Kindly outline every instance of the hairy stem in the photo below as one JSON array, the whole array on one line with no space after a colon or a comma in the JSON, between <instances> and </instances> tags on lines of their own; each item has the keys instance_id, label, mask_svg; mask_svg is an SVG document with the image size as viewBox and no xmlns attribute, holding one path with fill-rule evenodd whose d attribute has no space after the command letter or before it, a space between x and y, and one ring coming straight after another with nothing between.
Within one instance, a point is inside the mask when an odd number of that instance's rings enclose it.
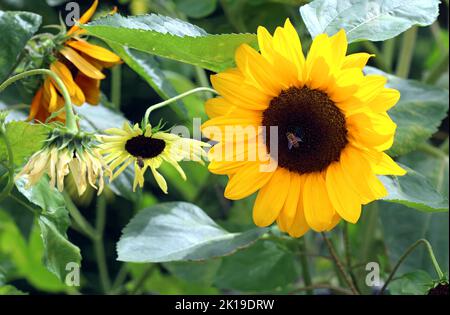
<instances>
[{"instance_id":1,"label":"hairy stem","mask_svg":"<svg viewBox=\"0 0 450 315\"><path fill-rule=\"evenodd\" d=\"M347 274L342 263L337 255L335 250L331 242L328 238L324 232L321 233L321 234L330 253L330 254L334 261L336 266L341 274L344 280L354 295L358 295L359 294L354 285L351 279Z\"/></svg>"},{"instance_id":2,"label":"hairy stem","mask_svg":"<svg viewBox=\"0 0 450 315\"><path fill-rule=\"evenodd\" d=\"M421 244L425 245L431 260L439 279L443 279L444 275L435 257L431 244L425 239L419 239L408 248L399 259L387 279L380 291L380 294L383 294L389 284L392 280L396 272L405 259Z\"/></svg>"},{"instance_id":3,"label":"hairy stem","mask_svg":"<svg viewBox=\"0 0 450 315\"><path fill-rule=\"evenodd\" d=\"M308 262L308 258L306 254L307 253L305 241L304 237L299 240L300 258L303 279L306 287L311 287L312 283L309 266ZM306 294L313 295L313 289L309 289L305 291L308 293Z\"/></svg>"},{"instance_id":4,"label":"hairy stem","mask_svg":"<svg viewBox=\"0 0 450 315\"><path fill-rule=\"evenodd\" d=\"M96 232L97 238L93 241L99 273L102 288L105 293L110 290L111 286L105 254L103 239L103 235L106 219L106 202L105 197L101 195L97 198L96 215Z\"/></svg>"},{"instance_id":5,"label":"hairy stem","mask_svg":"<svg viewBox=\"0 0 450 315\"><path fill-rule=\"evenodd\" d=\"M74 133L78 133L78 128L72 106L70 95L62 80L53 72L47 69L35 69L33 70L29 70L13 76L4 81L0 86L0 92L13 83L23 78L35 75L47 75L51 77L61 90L65 103L64 107L66 114L66 126L69 131Z\"/></svg>"}]
</instances>

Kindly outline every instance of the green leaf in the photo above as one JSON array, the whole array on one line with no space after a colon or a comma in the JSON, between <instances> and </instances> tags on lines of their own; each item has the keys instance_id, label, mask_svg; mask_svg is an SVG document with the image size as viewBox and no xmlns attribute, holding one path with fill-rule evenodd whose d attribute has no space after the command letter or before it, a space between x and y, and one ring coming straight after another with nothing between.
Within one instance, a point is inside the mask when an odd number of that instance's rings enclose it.
<instances>
[{"instance_id":1,"label":"green leaf","mask_svg":"<svg viewBox=\"0 0 450 315\"><path fill-rule=\"evenodd\" d=\"M234 66L234 54L237 47L244 43L257 47L256 34L227 34L213 35L194 25L180 20L154 14L148 15L126 17L116 14L111 16L104 17L83 26L90 34L106 41L126 46L152 54L202 67L217 72L221 71Z\"/></svg>"},{"instance_id":2,"label":"green leaf","mask_svg":"<svg viewBox=\"0 0 450 315\"><path fill-rule=\"evenodd\" d=\"M400 204L382 202L379 208L380 217L385 243L387 246L387 253L392 266L410 245L419 239L424 238L430 242L440 265L443 270L448 270L449 248L449 213L427 213L419 211L414 211ZM413 152L401 158L400 161L409 165L422 172L422 174L426 175L431 184L443 195L448 197L449 168L448 155L440 158L426 154L422 152ZM421 245L403 262L399 270L399 275L405 272L413 271L420 269L427 271L431 275L436 275L428 254L424 247Z\"/></svg>"},{"instance_id":3,"label":"green leaf","mask_svg":"<svg viewBox=\"0 0 450 315\"><path fill-rule=\"evenodd\" d=\"M61 280L65 279L67 272L66 267L68 263L76 263L79 265L81 261L80 249L70 242L67 238L66 232L70 222L68 212L65 206L65 202L63 196L54 188L50 187L47 178L42 178L37 184L28 189L25 188L25 180L20 180L16 182L16 186L21 193L33 204L39 206L42 210L38 217L38 221L44 246L44 263L48 269L53 273Z\"/></svg>"},{"instance_id":4,"label":"green leaf","mask_svg":"<svg viewBox=\"0 0 450 315\"><path fill-rule=\"evenodd\" d=\"M383 41L396 36L405 31L414 25L425 26L432 24L436 19L439 13L439 0L392 0L388 1L370 0L316 0L299 8L300 12L310 34L314 37L321 33L334 34L343 28L346 31L349 43L359 40Z\"/></svg>"},{"instance_id":5,"label":"green leaf","mask_svg":"<svg viewBox=\"0 0 450 315\"><path fill-rule=\"evenodd\" d=\"M177 94L161 70L155 58L150 55L137 50L126 47L112 42L108 42L110 47L119 55L126 64L146 81L155 91L161 98L166 99L171 98Z\"/></svg>"},{"instance_id":6,"label":"green leaf","mask_svg":"<svg viewBox=\"0 0 450 315\"><path fill-rule=\"evenodd\" d=\"M10 11L0 11L0 34L2 34L2 47L0 50L0 82L4 81L18 62L19 56L22 52L27 42L38 30L42 20L41 16L30 12Z\"/></svg>"},{"instance_id":7,"label":"green leaf","mask_svg":"<svg viewBox=\"0 0 450 315\"><path fill-rule=\"evenodd\" d=\"M20 166L26 162L26 161L32 154L41 149L43 144L47 137L49 129L42 125L29 123L21 121L13 121L6 124L6 136L8 139L12 149L14 159L14 163L16 166ZM8 159L8 154L4 142L0 139L0 161L4 161Z\"/></svg>"},{"instance_id":8,"label":"green leaf","mask_svg":"<svg viewBox=\"0 0 450 315\"><path fill-rule=\"evenodd\" d=\"M130 222L123 231L123 235L117 245L118 260L132 262L162 262L191 260L198 261L228 255L251 244L264 234L268 230L258 228L242 233L230 233L221 228L199 208L195 205L183 202L167 202L140 211Z\"/></svg>"},{"instance_id":9,"label":"green leaf","mask_svg":"<svg viewBox=\"0 0 450 315\"><path fill-rule=\"evenodd\" d=\"M388 77L388 82L386 86L399 90L401 95L399 102L388 112L390 116L397 125L397 127L394 144L388 152L391 156L403 155L415 149L420 144L429 138L433 133L437 131L442 121L447 115L449 104L449 98L448 89L441 88L424 84L414 80L407 80L391 75L372 67L366 67L363 71L367 74L378 74Z\"/></svg>"},{"instance_id":10,"label":"green leaf","mask_svg":"<svg viewBox=\"0 0 450 315\"><path fill-rule=\"evenodd\" d=\"M0 295L27 295L29 294L22 291L11 285L3 285L5 286L0 286Z\"/></svg>"},{"instance_id":11,"label":"green leaf","mask_svg":"<svg viewBox=\"0 0 450 315\"><path fill-rule=\"evenodd\" d=\"M32 224L30 236L25 238L20 232L16 226L9 217L0 211L0 259L0 265L7 260L13 268L9 268L5 275L10 279L25 279L36 289L46 292L63 292L67 287L52 273L43 265L42 258L44 251L42 240L40 234L40 230L37 224Z\"/></svg>"},{"instance_id":12,"label":"green leaf","mask_svg":"<svg viewBox=\"0 0 450 315\"><path fill-rule=\"evenodd\" d=\"M379 177L390 194L386 197L383 200L397 203L426 212L437 212L448 211L449 204L448 203L448 199L441 195L429 182L423 175L409 168L402 165L403 168L407 170L407 174L403 176L381 176Z\"/></svg>"},{"instance_id":13,"label":"green leaf","mask_svg":"<svg viewBox=\"0 0 450 315\"><path fill-rule=\"evenodd\" d=\"M176 4L177 9L185 14L189 17L194 18L200 18L205 17L209 15L214 12L217 6L217 0L174 0L175 6Z\"/></svg>"},{"instance_id":14,"label":"green leaf","mask_svg":"<svg viewBox=\"0 0 450 315\"><path fill-rule=\"evenodd\" d=\"M426 295L433 285L433 278L426 272L422 270L418 270L413 272L407 273L403 275L397 279L393 280L389 285L389 292L393 295Z\"/></svg>"},{"instance_id":15,"label":"green leaf","mask_svg":"<svg viewBox=\"0 0 450 315\"><path fill-rule=\"evenodd\" d=\"M213 284L214 279L221 264L221 259L213 259L206 261L183 261L163 263L164 267L168 269L172 274L181 279L187 282L209 286Z\"/></svg>"},{"instance_id":16,"label":"green leaf","mask_svg":"<svg viewBox=\"0 0 450 315\"><path fill-rule=\"evenodd\" d=\"M228 257L224 257L215 279L215 285L221 288L238 290L243 291L267 291L276 289L278 287L282 287L297 281L298 273L295 266L295 258L293 253L282 248L276 243L268 241L260 241L253 246Z\"/></svg>"}]
</instances>

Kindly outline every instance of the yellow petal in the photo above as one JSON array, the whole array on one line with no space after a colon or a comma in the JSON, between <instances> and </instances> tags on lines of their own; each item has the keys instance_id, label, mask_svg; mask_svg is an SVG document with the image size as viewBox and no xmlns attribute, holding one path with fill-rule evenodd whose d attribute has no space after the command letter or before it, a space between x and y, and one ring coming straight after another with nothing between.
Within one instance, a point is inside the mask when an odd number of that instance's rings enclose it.
<instances>
[{"instance_id":1,"label":"yellow petal","mask_svg":"<svg viewBox=\"0 0 450 315\"><path fill-rule=\"evenodd\" d=\"M370 57L374 57L376 55L365 53L355 53L349 55L345 57L343 64L343 68L345 69L352 68L356 68L363 69L366 65Z\"/></svg>"},{"instance_id":2,"label":"yellow petal","mask_svg":"<svg viewBox=\"0 0 450 315\"><path fill-rule=\"evenodd\" d=\"M289 190L290 180L290 172L282 168L278 168L268 182L259 191L253 207L253 219L256 225L262 227L268 226L274 222L278 216L285 202Z\"/></svg>"},{"instance_id":3,"label":"yellow petal","mask_svg":"<svg viewBox=\"0 0 450 315\"><path fill-rule=\"evenodd\" d=\"M331 63L336 69L340 69L344 61L345 56L347 51L347 48L348 44L346 34L344 29L340 29L337 33L330 37L330 43L332 51L331 58Z\"/></svg>"},{"instance_id":4,"label":"yellow petal","mask_svg":"<svg viewBox=\"0 0 450 315\"><path fill-rule=\"evenodd\" d=\"M322 174L310 173L304 176L306 176L303 192L303 201L305 218L310 228L318 232L325 231L331 224L335 211L329 199L326 188L326 184Z\"/></svg>"},{"instance_id":5,"label":"yellow petal","mask_svg":"<svg viewBox=\"0 0 450 315\"><path fill-rule=\"evenodd\" d=\"M99 104L100 100L100 81L95 79L90 78L82 74L83 73L78 73L75 80L80 89L81 94L83 94L86 102L92 105L96 105Z\"/></svg>"},{"instance_id":6,"label":"yellow petal","mask_svg":"<svg viewBox=\"0 0 450 315\"><path fill-rule=\"evenodd\" d=\"M356 223L361 215L361 204L359 196L348 184L343 176L343 171L339 162L336 162L329 165L326 172L326 186L330 200L337 213L345 220L352 223Z\"/></svg>"},{"instance_id":7,"label":"yellow petal","mask_svg":"<svg viewBox=\"0 0 450 315\"><path fill-rule=\"evenodd\" d=\"M305 180L304 176L301 176L301 186L302 186L300 194L296 212L295 217L291 226L290 226L287 231L291 237L300 237L304 235L309 229L309 227L305 217L304 209L303 194L302 192L304 188L304 180Z\"/></svg>"},{"instance_id":8,"label":"yellow petal","mask_svg":"<svg viewBox=\"0 0 450 315\"><path fill-rule=\"evenodd\" d=\"M97 8L98 4L98 0L95 0L93 4L91 6L81 17L78 22L81 24L84 24L88 22L95 12ZM79 26L75 25L71 27L67 33L67 35L70 35L79 30Z\"/></svg>"},{"instance_id":9,"label":"yellow petal","mask_svg":"<svg viewBox=\"0 0 450 315\"><path fill-rule=\"evenodd\" d=\"M82 73L91 78L94 79L100 80L105 78L105 77L101 72L101 71L87 61L74 50L73 49L66 46L60 50L60 53L78 68Z\"/></svg>"},{"instance_id":10,"label":"yellow petal","mask_svg":"<svg viewBox=\"0 0 450 315\"><path fill-rule=\"evenodd\" d=\"M95 45L91 44L84 40L80 39L70 40L66 44L79 51L93 58L104 62L115 63L120 63L121 61L120 57L108 50L100 46Z\"/></svg>"},{"instance_id":11,"label":"yellow petal","mask_svg":"<svg viewBox=\"0 0 450 315\"><path fill-rule=\"evenodd\" d=\"M255 192L266 184L270 179L273 175L274 172L264 172L260 170L261 165L260 163L254 162L241 169L233 175L231 177L227 185L224 193L225 197L232 200L236 200L244 198L250 195Z\"/></svg>"},{"instance_id":12,"label":"yellow petal","mask_svg":"<svg viewBox=\"0 0 450 315\"><path fill-rule=\"evenodd\" d=\"M71 73L69 69L62 63L58 61L54 61L50 66L50 70L54 72L63 82L67 89L70 95L73 96L75 92L75 87L74 89L75 83ZM54 84L60 93L62 94L62 92L57 84L52 80L53 84Z\"/></svg>"},{"instance_id":13,"label":"yellow petal","mask_svg":"<svg viewBox=\"0 0 450 315\"><path fill-rule=\"evenodd\" d=\"M30 108L30 112L28 118L28 120L31 120L35 118L41 106L41 102L43 94L43 87L40 87L33 98Z\"/></svg>"},{"instance_id":14,"label":"yellow petal","mask_svg":"<svg viewBox=\"0 0 450 315\"><path fill-rule=\"evenodd\" d=\"M400 97L400 92L397 90L388 88L384 88L372 101L367 104L367 107L371 109L372 111L377 112L383 112L387 111L392 107L399 101Z\"/></svg>"},{"instance_id":15,"label":"yellow petal","mask_svg":"<svg viewBox=\"0 0 450 315\"><path fill-rule=\"evenodd\" d=\"M406 174L406 170L402 168L389 156L383 152L368 151L364 152L367 159L371 164L373 170L375 174L382 175L393 175L402 176Z\"/></svg>"},{"instance_id":16,"label":"yellow petal","mask_svg":"<svg viewBox=\"0 0 450 315\"><path fill-rule=\"evenodd\" d=\"M300 199L301 202L301 195L303 182L300 175L295 173L291 173L289 186L288 193L285 203L282 210L280 214L279 220L282 226L284 226L286 231L288 231L292 225L296 216L297 208ZM287 186L282 188L287 190Z\"/></svg>"}]
</instances>

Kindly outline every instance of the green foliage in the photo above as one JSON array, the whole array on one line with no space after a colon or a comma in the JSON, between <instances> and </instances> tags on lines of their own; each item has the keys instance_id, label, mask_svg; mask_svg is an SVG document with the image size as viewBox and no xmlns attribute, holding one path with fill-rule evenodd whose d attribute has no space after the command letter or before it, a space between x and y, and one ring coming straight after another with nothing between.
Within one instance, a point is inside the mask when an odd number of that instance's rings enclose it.
<instances>
[{"instance_id":1,"label":"green foliage","mask_svg":"<svg viewBox=\"0 0 450 315\"><path fill-rule=\"evenodd\" d=\"M448 199L444 197L438 192L434 188L423 175L409 168L403 166L407 171L406 175L397 177L395 176L383 176L381 179L389 194L384 200L401 204L413 208L427 212L433 212L448 211Z\"/></svg>"},{"instance_id":2,"label":"green foliage","mask_svg":"<svg viewBox=\"0 0 450 315\"><path fill-rule=\"evenodd\" d=\"M398 35L414 25L426 26L432 24L437 18L439 11L438 7L440 0L434 0L425 1L419 0L394 0L388 1L366 0L315 0L310 3L305 5L300 8L301 15L312 37L322 33L326 33L332 35L338 32L342 28L346 31L349 42L360 40L381 41L389 39Z\"/></svg>"},{"instance_id":3,"label":"green foliage","mask_svg":"<svg viewBox=\"0 0 450 315\"><path fill-rule=\"evenodd\" d=\"M41 149L48 135L49 128L38 124L31 124L21 121L14 121L6 124L6 130L5 134L8 139L11 146L14 159L14 164L17 166L21 166L32 154ZM0 161L4 161L8 160L8 156L4 141L0 140ZM26 141L26 145L24 145L24 141Z\"/></svg>"},{"instance_id":4,"label":"green foliage","mask_svg":"<svg viewBox=\"0 0 450 315\"><path fill-rule=\"evenodd\" d=\"M426 295L430 288L432 288L433 282L433 278L426 272L422 270L418 270L414 272L407 273L403 275L391 283L389 287L389 290L392 295L401 295L399 294L408 295Z\"/></svg>"},{"instance_id":5,"label":"green foliage","mask_svg":"<svg viewBox=\"0 0 450 315\"><path fill-rule=\"evenodd\" d=\"M0 34L2 34L2 42L8 45L2 45L2 49L0 51L0 82L6 79L19 60L19 56L21 55L28 40L36 33L40 26L42 19L39 15L29 12L6 12L0 10Z\"/></svg>"},{"instance_id":6,"label":"green foliage","mask_svg":"<svg viewBox=\"0 0 450 315\"><path fill-rule=\"evenodd\" d=\"M81 261L81 256L79 248L72 244L67 238L66 232L70 223L68 213L63 196L54 188L50 187L46 178L42 178L38 184L29 189L25 189L24 180L17 181L16 185L18 189L28 201L42 209L38 216L38 221L44 246L44 263L50 271L54 273L59 279L64 281L67 273L66 267L68 263L76 263L79 265Z\"/></svg>"},{"instance_id":7,"label":"green foliage","mask_svg":"<svg viewBox=\"0 0 450 315\"><path fill-rule=\"evenodd\" d=\"M243 43L256 47L256 36L252 34L231 34L211 35L202 29L187 22L167 17L152 14L143 16L126 17L115 15L102 18L83 26L90 34L112 43L115 43L156 55L202 67L217 72L227 69L234 65L234 50Z\"/></svg>"},{"instance_id":8,"label":"green foliage","mask_svg":"<svg viewBox=\"0 0 450 315\"><path fill-rule=\"evenodd\" d=\"M117 245L118 260L133 262L163 262L183 260L202 260L231 254L240 249L250 245L266 232L266 229L255 229L242 233L229 233L220 227L199 208L195 205L183 202L173 202L169 203L162 203L140 211L130 222L124 230L121 238Z\"/></svg>"},{"instance_id":9,"label":"green foliage","mask_svg":"<svg viewBox=\"0 0 450 315\"><path fill-rule=\"evenodd\" d=\"M216 9L218 0L204 0L200 1L196 0L173 0L178 10L182 12L187 16L193 18L201 18L207 16L212 13Z\"/></svg>"}]
</instances>

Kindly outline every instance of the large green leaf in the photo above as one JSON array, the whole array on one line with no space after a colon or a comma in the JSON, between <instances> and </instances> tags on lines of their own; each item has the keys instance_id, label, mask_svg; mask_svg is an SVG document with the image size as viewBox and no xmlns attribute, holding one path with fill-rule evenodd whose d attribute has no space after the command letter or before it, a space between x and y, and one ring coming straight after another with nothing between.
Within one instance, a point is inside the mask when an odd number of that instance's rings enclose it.
<instances>
[{"instance_id":1,"label":"large green leaf","mask_svg":"<svg viewBox=\"0 0 450 315\"><path fill-rule=\"evenodd\" d=\"M403 176L381 176L380 178L384 185L388 189L389 194L384 200L401 204L413 208L427 212L437 212L448 211L449 204L448 203L448 199L440 194L429 182L423 175L407 167L403 166L407 170L407 174Z\"/></svg>"},{"instance_id":2,"label":"large green leaf","mask_svg":"<svg viewBox=\"0 0 450 315\"><path fill-rule=\"evenodd\" d=\"M11 146L15 165L19 166L26 162L26 159L29 157L35 152L42 148L42 146L47 137L49 129L42 125L29 123L21 121L13 121L6 124L6 136L8 139ZM8 159L7 151L4 142L0 139L0 161L4 161Z\"/></svg>"},{"instance_id":3,"label":"large green leaf","mask_svg":"<svg viewBox=\"0 0 450 315\"><path fill-rule=\"evenodd\" d=\"M156 55L199 66L217 72L234 66L234 54L237 47L244 43L257 47L256 34L226 34L214 35L206 33L203 29L186 22L168 17L153 14L138 16L126 17L117 14L110 16L104 17L83 26L90 34L111 43L115 43Z\"/></svg>"},{"instance_id":4,"label":"large green leaf","mask_svg":"<svg viewBox=\"0 0 450 315\"><path fill-rule=\"evenodd\" d=\"M433 287L433 278L426 272L422 270L418 270L413 272L407 273L398 278L391 282L389 286L389 290L390 294L395 295L426 295L429 290Z\"/></svg>"},{"instance_id":5,"label":"large green leaf","mask_svg":"<svg viewBox=\"0 0 450 315\"><path fill-rule=\"evenodd\" d=\"M401 95L399 102L389 111L389 114L396 123L397 127L394 144L388 153L392 156L403 155L413 150L431 136L438 128L442 120L446 117L449 105L449 95L447 89L427 85L414 80L407 80L383 72L375 68L367 67L363 70L367 74L380 74L388 78L387 86L399 90Z\"/></svg>"},{"instance_id":6,"label":"large green leaf","mask_svg":"<svg viewBox=\"0 0 450 315\"><path fill-rule=\"evenodd\" d=\"M130 222L123 231L123 235L117 245L118 260L132 262L163 262L189 260L203 260L228 255L255 242L267 230L258 228L242 233L229 233L220 227L199 208L193 204L182 202L170 202L160 204L140 211Z\"/></svg>"},{"instance_id":7,"label":"large green leaf","mask_svg":"<svg viewBox=\"0 0 450 315\"><path fill-rule=\"evenodd\" d=\"M37 184L28 189L25 186L25 180L19 180L15 183L17 188L28 201L42 209L41 213L38 216L38 221L44 246L44 263L49 270L53 273L61 280L65 279L67 272L66 267L68 263L76 263L79 265L81 261L80 249L70 242L67 238L66 232L70 222L68 212L65 206L65 202L63 196L54 188L50 187L47 178L42 178Z\"/></svg>"},{"instance_id":8,"label":"large green leaf","mask_svg":"<svg viewBox=\"0 0 450 315\"><path fill-rule=\"evenodd\" d=\"M305 5L300 8L300 12L310 34L314 37L322 33L326 33L332 35L342 29L346 31L349 42L360 40L383 41L398 35L414 25L426 26L432 24L436 19L439 13L439 0L392 0L388 1L372 0L315 0L310 3Z\"/></svg>"},{"instance_id":9,"label":"large green leaf","mask_svg":"<svg viewBox=\"0 0 450 315\"><path fill-rule=\"evenodd\" d=\"M215 278L215 285L221 288L238 290L243 291L268 291L285 286L296 281L298 277L298 273L295 264L295 258L293 253L283 248L276 243L268 241L259 241L258 243L231 256L224 258Z\"/></svg>"},{"instance_id":10,"label":"large green leaf","mask_svg":"<svg viewBox=\"0 0 450 315\"><path fill-rule=\"evenodd\" d=\"M41 16L30 12L12 11L0 11L0 33L2 37L2 47L0 50L0 82L6 79L17 63L18 59L24 48L27 42L38 30L42 20Z\"/></svg>"},{"instance_id":11,"label":"large green leaf","mask_svg":"<svg viewBox=\"0 0 450 315\"><path fill-rule=\"evenodd\" d=\"M419 211L413 211L402 205L393 203L387 203L383 202L379 207L381 223L384 238L387 245L387 249L388 257L393 265L409 246L420 238L425 238L431 243L438 261L444 270L448 270L449 262L449 213L426 213ZM440 193L448 198L449 168L448 155L440 157L432 156L422 152L413 152L401 158L400 161L413 167L426 176L430 182ZM421 244L404 262L399 269L399 274L412 271L419 269L425 270L431 275L436 278L436 274L433 268L428 253Z\"/></svg>"},{"instance_id":12,"label":"large green leaf","mask_svg":"<svg viewBox=\"0 0 450 315\"><path fill-rule=\"evenodd\" d=\"M167 99L176 95L174 88L170 84L164 74L160 69L158 63L153 56L118 44L113 42L108 42L112 49L123 59L125 63L145 80L158 94L162 99Z\"/></svg>"}]
</instances>

